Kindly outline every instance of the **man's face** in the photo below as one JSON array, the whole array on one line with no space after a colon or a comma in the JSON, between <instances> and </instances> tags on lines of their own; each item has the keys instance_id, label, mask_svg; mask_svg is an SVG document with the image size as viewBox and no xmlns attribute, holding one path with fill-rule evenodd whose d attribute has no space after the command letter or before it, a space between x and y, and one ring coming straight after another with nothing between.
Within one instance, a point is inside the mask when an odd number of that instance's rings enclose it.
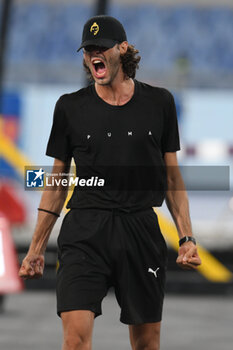
<instances>
[{"instance_id":1,"label":"man's face","mask_svg":"<svg viewBox=\"0 0 233 350\"><path fill-rule=\"evenodd\" d=\"M109 85L114 79L119 71L121 66L120 53L120 47L118 43L114 47L109 49L107 48L95 46L88 46L83 49L84 59L85 64L89 69L91 73L93 78L97 84L104 85Z\"/></svg>"}]
</instances>

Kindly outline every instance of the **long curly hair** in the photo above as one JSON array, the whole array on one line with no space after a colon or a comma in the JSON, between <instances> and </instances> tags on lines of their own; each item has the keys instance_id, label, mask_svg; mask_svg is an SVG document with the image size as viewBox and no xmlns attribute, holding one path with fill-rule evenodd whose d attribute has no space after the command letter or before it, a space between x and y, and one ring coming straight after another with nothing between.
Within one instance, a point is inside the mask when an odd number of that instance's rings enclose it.
<instances>
[{"instance_id":1,"label":"long curly hair","mask_svg":"<svg viewBox=\"0 0 233 350\"><path fill-rule=\"evenodd\" d=\"M139 63L141 59L142 58L138 55L139 51L132 45L129 45L127 49L126 53L120 56L121 60L122 68L126 78L128 79L131 78L135 78L136 74L136 71L139 67ZM95 80L93 78L90 70L86 64L84 58L83 60L83 64L85 72L86 70L87 78L91 81Z\"/></svg>"}]
</instances>

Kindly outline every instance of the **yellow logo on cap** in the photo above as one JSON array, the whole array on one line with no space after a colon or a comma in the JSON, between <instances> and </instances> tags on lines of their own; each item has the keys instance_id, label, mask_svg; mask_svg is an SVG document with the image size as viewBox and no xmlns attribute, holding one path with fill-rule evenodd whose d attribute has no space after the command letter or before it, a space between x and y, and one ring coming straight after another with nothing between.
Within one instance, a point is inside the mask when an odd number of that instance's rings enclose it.
<instances>
[{"instance_id":1,"label":"yellow logo on cap","mask_svg":"<svg viewBox=\"0 0 233 350\"><path fill-rule=\"evenodd\" d=\"M99 25L95 22L94 22L90 29L90 32L94 34L94 35L98 35L97 34L99 31Z\"/></svg>"}]
</instances>

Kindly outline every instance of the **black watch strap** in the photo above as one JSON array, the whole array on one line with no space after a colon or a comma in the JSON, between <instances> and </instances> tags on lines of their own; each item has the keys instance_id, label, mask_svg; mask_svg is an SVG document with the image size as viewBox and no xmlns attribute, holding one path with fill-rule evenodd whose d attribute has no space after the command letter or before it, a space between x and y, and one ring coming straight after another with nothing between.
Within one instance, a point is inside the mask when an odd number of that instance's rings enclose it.
<instances>
[{"instance_id":1,"label":"black watch strap","mask_svg":"<svg viewBox=\"0 0 233 350\"><path fill-rule=\"evenodd\" d=\"M190 241L194 243L196 246L196 241L194 237L190 236L185 236L179 240L179 246L183 245L182 244L187 242Z\"/></svg>"}]
</instances>

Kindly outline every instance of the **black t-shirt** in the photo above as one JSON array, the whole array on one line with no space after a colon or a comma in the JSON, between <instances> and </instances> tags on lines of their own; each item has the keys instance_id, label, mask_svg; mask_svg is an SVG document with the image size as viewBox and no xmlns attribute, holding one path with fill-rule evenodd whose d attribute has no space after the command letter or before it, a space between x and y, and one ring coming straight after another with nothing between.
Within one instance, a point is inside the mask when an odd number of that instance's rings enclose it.
<instances>
[{"instance_id":1,"label":"black t-shirt","mask_svg":"<svg viewBox=\"0 0 233 350\"><path fill-rule=\"evenodd\" d=\"M71 199L68 204L68 208L124 208L134 210L155 206L160 206L164 200L166 177L164 170L164 152L174 152L180 149L175 102L170 92L163 88L153 87L147 84L134 80L135 84L134 94L129 102L122 106L114 106L107 103L97 95L94 84L73 93L64 95L57 101L54 114L53 124L48 144L46 154L55 158L65 161L74 158L77 176L89 178L93 176L106 179L113 183L112 187L93 188L83 190L76 186ZM147 183L157 172L161 174L157 176L156 184L151 185Z\"/></svg>"}]
</instances>

